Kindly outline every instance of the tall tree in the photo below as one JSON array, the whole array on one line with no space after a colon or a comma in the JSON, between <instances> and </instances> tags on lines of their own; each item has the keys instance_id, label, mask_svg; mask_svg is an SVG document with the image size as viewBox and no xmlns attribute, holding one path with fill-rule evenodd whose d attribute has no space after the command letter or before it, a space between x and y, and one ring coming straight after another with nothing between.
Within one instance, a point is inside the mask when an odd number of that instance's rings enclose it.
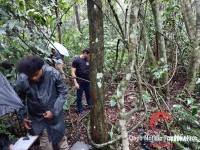
<instances>
[{"instance_id":1,"label":"tall tree","mask_svg":"<svg viewBox=\"0 0 200 150\"><path fill-rule=\"evenodd\" d=\"M90 46L90 69L91 91L91 101L92 105L91 114L91 136L93 141L98 144L103 143L107 141L106 126L105 122L104 109L104 101L105 97L104 94L104 74L103 70L104 56L104 38L103 21L102 4L101 0L87 0L88 16L89 20L89 24Z\"/></svg>"},{"instance_id":2,"label":"tall tree","mask_svg":"<svg viewBox=\"0 0 200 150\"><path fill-rule=\"evenodd\" d=\"M158 48L160 52L161 56L163 60L162 62L162 66L167 66L167 56L166 52L167 54L165 47L165 42L163 34L162 23L161 15L159 14L161 14L159 10L159 6L160 4L158 0L150 0L150 3L151 5L154 18L155 27L156 33L155 33L157 38ZM168 72L166 72L168 71L164 72L162 82L163 84L166 84L166 85L164 92L166 96L166 98L168 98L169 92L169 88L168 84L165 83L169 82L168 81Z\"/></svg>"},{"instance_id":3,"label":"tall tree","mask_svg":"<svg viewBox=\"0 0 200 150\"><path fill-rule=\"evenodd\" d=\"M196 22L196 27L195 24L195 16L193 13L193 11L190 2L186 0L181 0L181 8L184 20L184 21L189 38L191 44L193 49L192 48L192 52L190 56L190 64L188 72L188 80L186 86L187 89L189 93L192 93L194 90L195 86L195 82L198 71L199 73L200 58L199 51L200 53L199 42L199 5L199 0L196 1L196 9L197 13Z\"/></svg>"},{"instance_id":4,"label":"tall tree","mask_svg":"<svg viewBox=\"0 0 200 150\"><path fill-rule=\"evenodd\" d=\"M62 35L61 34L61 23L62 25L59 15L59 11L58 7L59 9L58 4L58 2L59 1L55 0L55 5L56 3L55 7L55 11L57 22L58 38L60 44L62 42L61 39Z\"/></svg>"},{"instance_id":5,"label":"tall tree","mask_svg":"<svg viewBox=\"0 0 200 150\"><path fill-rule=\"evenodd\" d=\"M82 33L80 21L79 13L78 9L78 5L75 3L73 6L74 11L76 18L77 27L80 33Z\"/></svg>"},{"instance_id":6,"label":"tall tree","mask_svg":"<svg viewBox=\"0 0 200 150\"><path fill-rule=\"evenodd\" d=\"M200 45L200 0L197 0L196 3L196 14L197 12L196 19L196 37L198 48Z\"/></svg>"},{"instance_id":7,"label":"tall tree","mask_svg":"<svg viewBox=\"0 0 200 150\"><path fill-rule=\"evenodd\" d=\"M126 68L125 69L125 73L122 80L118 86L117 89L117 101L119 112L119 123L121 130L122 144L123 150L129 150L128 132L127 129L126 125L127 113L125 110L125 104L124 106L125 100L125 93L129 82L134 72L135 60L135 55L137 47L137 27L138 13L140 4L140 0L136 0L134 1L130 1L129 23L128 30L128 63Z\"/></svg>"}]
</instances>

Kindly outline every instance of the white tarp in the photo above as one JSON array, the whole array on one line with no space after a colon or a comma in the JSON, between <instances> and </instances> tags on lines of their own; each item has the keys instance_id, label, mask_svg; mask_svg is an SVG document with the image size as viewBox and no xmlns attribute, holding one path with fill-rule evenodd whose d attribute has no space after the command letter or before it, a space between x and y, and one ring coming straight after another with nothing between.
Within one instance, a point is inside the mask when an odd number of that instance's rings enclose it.
<instances>
[{"instance_id":1,"label":"white tarp","mask_svg":"<svg viewBox=\"0 0 200 150\"><path fill-rule=\"evenodd\" d=\"M68 52L67 48L66 48L61 44L57 42L54 42L52 46L51 42L49 45L50 47L55 49L59 51L59 53L63 55L68 57L69 56L69 52Z\"/></svg>"}]
</instances>

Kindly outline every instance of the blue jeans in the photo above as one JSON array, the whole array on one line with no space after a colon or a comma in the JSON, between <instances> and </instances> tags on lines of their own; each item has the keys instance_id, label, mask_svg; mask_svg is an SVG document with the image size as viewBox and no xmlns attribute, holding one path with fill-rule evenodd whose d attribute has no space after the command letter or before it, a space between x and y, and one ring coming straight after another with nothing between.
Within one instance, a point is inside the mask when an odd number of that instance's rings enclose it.
<instances>
[{"instance_id":1,"label":"blue jeans","mask_svg":"<svg viewBox=\"0 0 200 150\"><path fill-rule=\"evenodd\" d=\"M83 110L82 105L82 100L83 90L85 93L87 104L88 109L92 108L91 107L90 92L90 83L78 83L79 85L79 89L77 91L77 100L76 98L78 111L80 113L82 113Z\"/></svg>"}]
</instances>

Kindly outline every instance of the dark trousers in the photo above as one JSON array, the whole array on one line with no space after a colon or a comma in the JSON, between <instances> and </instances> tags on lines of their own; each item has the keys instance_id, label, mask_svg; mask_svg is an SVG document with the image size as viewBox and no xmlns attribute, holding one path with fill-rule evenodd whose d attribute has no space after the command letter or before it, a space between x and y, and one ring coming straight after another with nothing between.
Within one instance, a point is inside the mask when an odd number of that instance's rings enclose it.
<instances>
[{"instance_id":1,"label":"dark trousers","mask_svg":"<svg viewBox=\"0 0 200 150\"><path fill-rule=\"evenodd\" d=\"M90 83L78 83L79 85L79 89L77 91L77 100L76 98L78 111L80 113L82 113L83 109L82 104L82 100L83 90L85 93L87 104L88 109L92 108L91 107L90 92Z\"/></svg>"}]
</instances>

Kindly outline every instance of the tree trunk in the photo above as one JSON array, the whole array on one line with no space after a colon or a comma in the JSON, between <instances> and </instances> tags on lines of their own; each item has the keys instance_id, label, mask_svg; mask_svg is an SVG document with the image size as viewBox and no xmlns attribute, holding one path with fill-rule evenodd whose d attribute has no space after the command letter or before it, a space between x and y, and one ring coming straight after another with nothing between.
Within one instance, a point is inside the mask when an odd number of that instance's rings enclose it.
<instances>
[{"instance_id":1,"label":"tree trunk","mask_svg":"<svg viewBox=\"0 0 200 150\"><path fill-rule=\"evenodd\" d=\"M129 24L128 43L129 54L128 55L129 59L128 60L128 64L125 70L125 75L120 83L117 88L117 100L118 108L120 113L119 118L119 122L121 130L122 140L122 149L125 150L129 150L129 145L127 129L126 124L126 113L124 103L124 95L129 82L134 71L135 58L135 54L137 46L137 31L136 33L137 27L137 20L139 8L140 0L136 0L131 3L130 10Z\"/></svg>"},{"instance_id":2,"label":"tree trunk","mask_svg":"<svg viewBox=\"0 0 200 150\"><path fill-rule=\"evenodd\" d=\"M193 13L192 10L190 2L187 0L182 0L180 1L181 3L181 9L185 24L188 35L191 43L193 43L195 38L195 21L194 17L195 18Z\"/></svg>"},{"instance_id":3,"label":"tree trunk","mask_svg":"<svg viewBox=\"0 0 200 150\"><path fill-rule=\"evenodd\" d=\"M80 22L79 14L78 10L78 6L79 5L75 4L73 5L74 11L76 18L77 27L80 33L82 33Z\"/></svg>"},{"instance_id":4,"label":"tree trunk","mask_svg":"<svg viewBox=\"0 0 200 150\"><path fill-rule=\"evenodd\" d=\"M197 15L196 22L196 37L197 45L199 48L200 44L200 0L197 0L196 3L196 11Z\"/></svg>"},{"instance_id":5,"label":"tree trunk","mask_svg":"<svg viewBox=\"0 0 200 150\"><path fill-rule=\"evenodd\" d=\"M159 1L157 0L150 0L150 3L151 5L154 18L156 34L158 39L158 48L160 52L161 56L162 59L163 57L163 63L160 65L165 66L167 65L167 57L166 53L164 37L163 36L162 23L161 14L160 16L161 12L159 10ZM162 83L163 85L167 83L168 81L168 71L166 71L163 76L162 81ZM163 91L167 99L168 97L169 99L169 86L168 83Z\"/></svg>"},{"instance_id":6,"label":"tree trunk","mask_svg":"<svg viewBox=\"0 0 200 150\"><path fill-rule=\"evenodd\" d=\"M107 141L107 136L105 120L104 111L104 103L105 99L104 92L104 74L103 70L104 56L104 37L103 24L103 20L102 5L101 0L88 0L87 3L88 13L89 23L90 45L90 65L91 97L92 108L91 111L91 135L92 139L95 143L99 144L103 143ZM106 148L102 148L100 149L104 149Z\"/></svg>"},{"instance_id":7,"label":"tree trunk","mask_svg":"<svg viewBox=\"0 0 200 150\"><path fill-rule=\"evenodd\" d=\"M146 51L147 49L147 64L150 66L156 66L156 59L153 53L153 51L151 47L147 33L146 22L146 16L144 8L141 7L140 9L141 15L140 13L140 18L142 21L141 25L142 31L142 37L143 41L142 39L144 45L143 46Z\"/></svg>"},{"instance_id":8,"label":"tree trunk","mask_svg":"<svg viewBox=\"0 0 200 150\"><path fill-rule=\"evenodd\" d=\"M59 9L57 0L55 0L55 5L56 3L55 10L55 11L57 22L58 36L59 43L63 42L61 40L61 35L62 37L61 32L61 21L59 17L59 11L58 7Z\"/></svg>"},{"instance_id":9,"label":"tree trunk","mask_svg":"<svg viewBox=\"0 0 200 150\"><path fill-rule=\"evenodd\" d=\"M199 37L200 33L199 32L200 27L199 26L200 19L199 8L200 10L199 2L200 4L199 0L196 1L196 9L197 13L196 24L196 31L195 29L195 21L194 16L192 12L191 4L186 0L182 0L181 3L181 8L185 24L190 41L193 48L191 55L190 63L188 73L188 79L186 84L186 88L190 94L191 93L194 91L196 78L199 71L200 58ZM196 32L196 35L195 33Z\"/></svg>"}]
</instances>

